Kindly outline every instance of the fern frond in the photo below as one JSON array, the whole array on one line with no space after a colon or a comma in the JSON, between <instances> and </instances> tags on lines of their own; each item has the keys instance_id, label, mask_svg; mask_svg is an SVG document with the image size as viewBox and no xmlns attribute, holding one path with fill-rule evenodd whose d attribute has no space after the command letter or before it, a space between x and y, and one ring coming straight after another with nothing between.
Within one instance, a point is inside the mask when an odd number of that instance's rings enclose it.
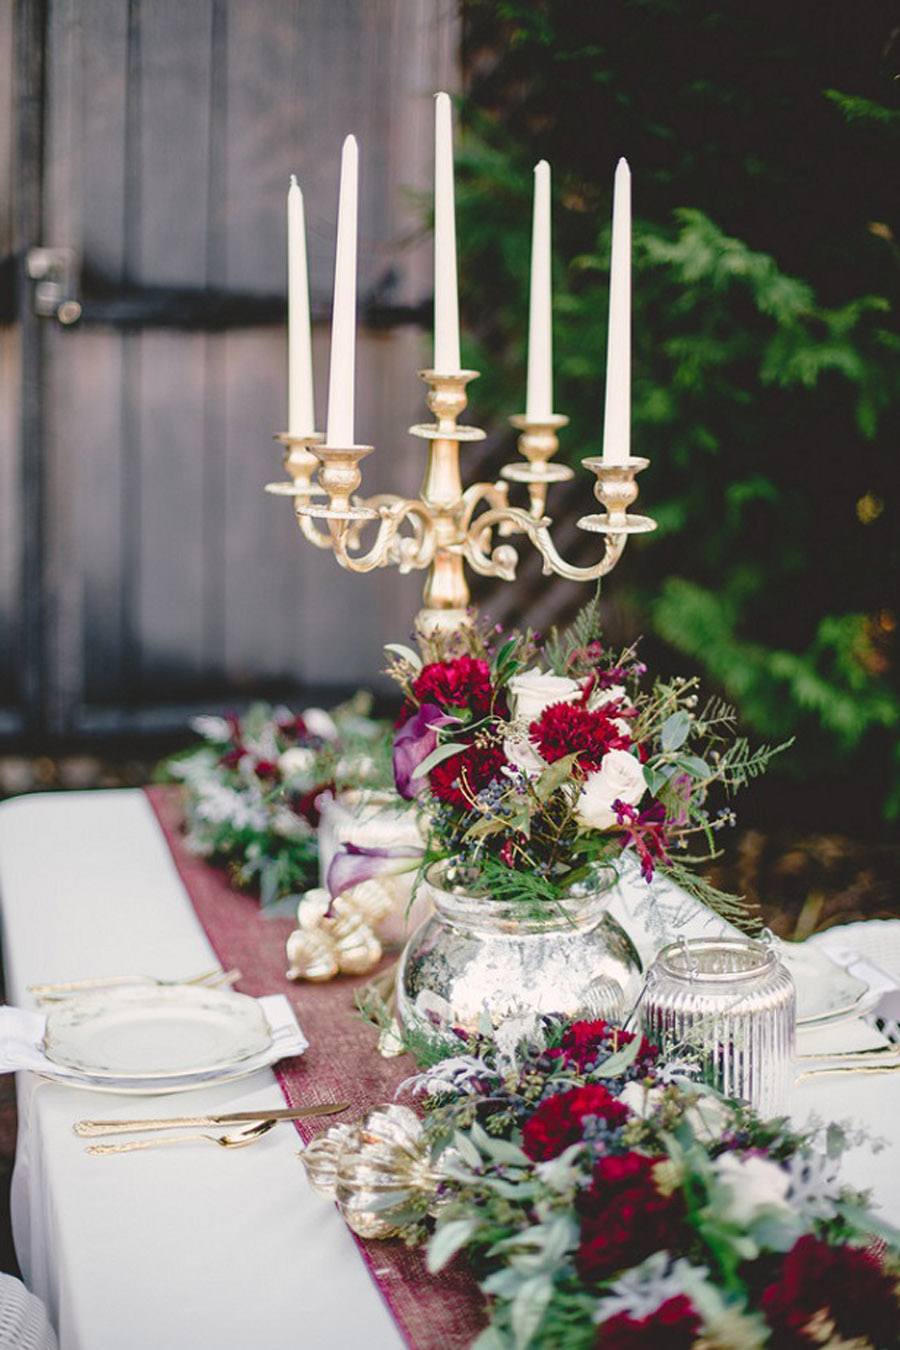
<instances>
[{"instance_id":1,"label":"fern frond","mask_svg":"<svg viewBox=\"0 0 900 1350\"><path fill-rule=\"evenodd\" d=\"M599 583L595 594L578 612L570 625L561 633L554 626L545 644L544 655L553 673L560 675L569 673L570 660L574 653L584 649L600 639L602 632L600 605L600 588Z\"/></svg>"},{"instance_id":2,"label":"fern frond","mask_svg":"<svg viewBox=\"0 0 900 1350\"><path fill-rule=\"evenodd\" d=\"M750 936L758 935L764 927L759 907L755 903L721 890L677 861L673 860L657 869L684 891L720 917Z\"/></svg>"},{"instance_id":3,"label":"fern frond","mask_svg":"<svg viewBox=\"0 0 900 1350\"><path fill-rule=\"evenodd\" d=\"M722 752L716 762L716 778L730 792L742 787L765 772L774 757L790 747L793 743L793 738L774 746L766 743L752 750L746 737L739 737L728 749Z\"/></svg>"}]
</instances>

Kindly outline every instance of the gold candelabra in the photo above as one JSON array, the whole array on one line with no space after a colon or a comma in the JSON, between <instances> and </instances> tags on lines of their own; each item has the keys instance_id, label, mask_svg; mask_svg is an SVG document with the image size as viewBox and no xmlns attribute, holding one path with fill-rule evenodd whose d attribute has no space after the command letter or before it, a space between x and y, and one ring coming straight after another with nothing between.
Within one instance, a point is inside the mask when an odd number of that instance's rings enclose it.
<instances>
[{"instance_id":1,"label":"gold candelabra","mask_svg":"<svg viewBox=\"0 0 900 1350\"><path fill-rule=\"evenodd\" d=\"M653 519L628 513L638 494L636 476L649 462L632 456L620 464L589 456L581 462L595 477L593 492L605 512L580 517L578 528L605 536L603 557L590 567L567 563L553 544L546 508L549 486L573 478L573 470L552 460L558 449L557 433L569 420L556 414L535 422L519 414L509 420L519 430L518 447L522 460L502 467L499 481L475 483L463 489L460 466L460 445L484 439L484 431L457 423L467 403L466 386L479 372L465 370L448 376L428 369L419 373L428 386L427 404L436 421L411 427L409 433L429 443L421 496L414 499L386 493L363 499L356 495L362 480L360 463L374 448L363 444L342 448L325 445L320 432L298 437L283 433L276 437L283 445L287 480L267 485L266 491L291 497L302 534L317 547L331 550L342 568L360 573L395 564L402 573L428 568L417 625L421 631L450 630L470 620L466 564L481 575L513 581L519 554L509 539L524 535L542 556L544 573L578 581L594 581L611 571L621 557L628 535L653 531ZM509 504L509 483L525 485L528 495L527 509ZM366 549L363 535L369 525L375 527L375 538Z\"/></svg>"}]
</instances>

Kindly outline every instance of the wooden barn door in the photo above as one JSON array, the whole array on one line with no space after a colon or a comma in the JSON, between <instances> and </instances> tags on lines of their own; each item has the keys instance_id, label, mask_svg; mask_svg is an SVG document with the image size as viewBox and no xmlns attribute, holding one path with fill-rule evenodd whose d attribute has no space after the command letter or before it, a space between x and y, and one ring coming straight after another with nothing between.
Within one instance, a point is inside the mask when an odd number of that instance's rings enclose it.
<instances>
[{"instance_id":1,"label":"wooden barn door","mask_svg":"<svg viewBox=\"0 0 900 1350\"><path fill-rule=\"evenodd\" d=\"M281 473L272 434L285 426L285 193L290 171L297 171L306 195L313 306L318 321L328 317L339 151L346 131L358 133L361 149L360 254L361 338L357 361L357 437L376 444L366 488L413 489L421 473L421 449L405 432L423 413L418 379L431 284L429 247L411 194L430 187L432 92L453 79L456 51L455 4L422 0L19 0L20 50L29 49L18 115L39 120L42 173L31 194L31 237L19 239L31 273L20 299L19 343L25 341L21 454L40 468L32 488L28 566L31 660L39 666L29 698L46 730L73 733L175 725L193 707L269 691L371 682L384 640L403 635L417 605L418 580L388 571L352 578L299 537L288 502L263 496L263 483ZM324 423L328 328L317 322L314 341L319 422ZM22 555L23 541L0 537L0 548Z\"/></svg>"}]
</instances>

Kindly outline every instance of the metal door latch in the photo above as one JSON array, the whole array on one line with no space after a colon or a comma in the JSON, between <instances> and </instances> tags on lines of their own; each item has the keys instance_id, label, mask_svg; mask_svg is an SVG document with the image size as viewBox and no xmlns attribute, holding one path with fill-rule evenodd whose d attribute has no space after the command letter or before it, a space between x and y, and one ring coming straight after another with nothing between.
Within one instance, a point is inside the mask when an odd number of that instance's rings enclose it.
<instances>
[{"instance_id":1,"label":"metal door latch","mask_svg":"<svg viewBox=\"0 0 900 1350\"><path fill-rule=\"evenodd\" d=\"M78 285L78 259L74 249L65 247L37 247L29 250L26 256L26 265L29 278L34 281L33 302L35 313L43 317L55 317L61 324L69 326L77 322L82 312L82 306L77 297Z\"/></svg>"}]
</instances>

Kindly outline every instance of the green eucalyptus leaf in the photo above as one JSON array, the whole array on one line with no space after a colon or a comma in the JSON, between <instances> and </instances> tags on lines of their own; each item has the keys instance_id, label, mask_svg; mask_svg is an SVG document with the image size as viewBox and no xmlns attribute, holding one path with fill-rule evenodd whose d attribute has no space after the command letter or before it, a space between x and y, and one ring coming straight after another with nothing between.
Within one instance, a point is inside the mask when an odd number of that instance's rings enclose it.
<instances>
[{"instance_id":1,"label":"green eucalyptus leaf","mask_svg":"<svg viewBox=\"0 0 900 1350\"><path fill-rule=\"evenodd\" d=\"M449 742L438 746L416 766L411 775L411 779L419 779L424 777L437 765L468 748L465 743L455 742Z\"/></svg>"},{"instance_id":2,"label":"green eucalyptus leaf","mask_svg":"<svg viewBox=\"0 0 900 1350\"><path fill-rule=\"evenodd\" d=\"M538 1330L543 1319L553 1293L553 1284L549 1275L539 1273L524 1282L515 1296L511 1306L511 1324L516 1350L525 1350Z\"/></svg>"},{"instance_id":3,"label":"green eucalyptus leaf","mask_svg":"<svg viewBox=\"0 0 900 1350\"><path fill-rule=\"evenodd\" d=\"M427 1247L427 1268L430 1273L435 1274L445 1267L460 1250L467 1244L478 1228L479 1221L477 1217L452 1220L439 1224Z\"/></svg>"},{"instance_id":4,"label":"green eucalyptus leaf","mask_svg":"<svg viewBox=\"0 0 900 1350\"><path fill-rule=\"evenodd\" d=\"M594 1072L597 1077L617 1077L627 1070L637 1058L641 1048L641 1035L635 1035L632 1041L616 1051L600 1064Z\"/></svg>"},{"instance_id":5,"label":"green eucalyptus leaf","mask_svg":"<svg viewBox=\"0 0 900 1350\"><path fill-rule=\"evenodd\" d=\"M453 1138L454 1146L464 1162L473 1168L480 1169L482 1165L482 1159L480 1153L466 1133L455 1130Z\"/></svg>"},{"instance_id":6,"label":"green eucalyptus leaf","mask_svg":"<svg viewBox=\"0 0 900 1350\"><path fill-rule=\"evenodd\" d=\"M540 802L544 803L566 782L571 778L573 769L577 758L576 753L565 756L549 765L544 769L534 785L535 794Z\"/></svg>"},{"instance_id":7,"label":"green eucalyptus leaf","mask_svg":"<svg viewBox=\"0 0 900 1350\"><path fill-rule=\"evenodd\" d=\"M678 766L693 777L701 780L714 777L713 772L709 765L700 757L692 755L679 756Z\"/></svg>"},{"instance_id":8,"label":"green eucalyptus leaf","mask_svg":"<svg viewBox=\"0 0 900 1350\"><path fill-rule=\"evenodd\" d=\"M663 724L660 734L660 742L663 752L671 753L679 749L684 743L690 731L692 719L688 713L680 709L668 717Z\"/></svg>"}]
</instances>

